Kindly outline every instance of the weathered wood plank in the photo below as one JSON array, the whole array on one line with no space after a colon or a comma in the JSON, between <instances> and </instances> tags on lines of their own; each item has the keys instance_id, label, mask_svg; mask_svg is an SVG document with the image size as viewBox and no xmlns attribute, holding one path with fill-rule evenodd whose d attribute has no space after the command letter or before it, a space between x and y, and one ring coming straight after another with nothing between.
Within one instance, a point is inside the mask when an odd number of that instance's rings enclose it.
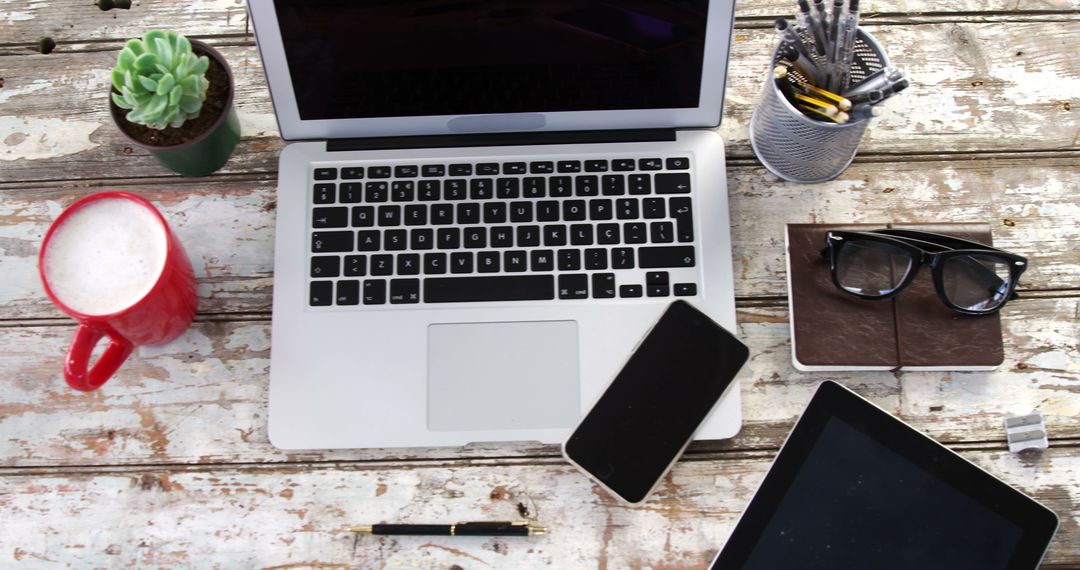
<instances>
[{"instance_id":1,"label":"weathered wood plank","mask_svg":"<svg viewBox=\"0 0 1080 570\"><path fill-rule=\"evenodd\" d=\"M1010 25L965 23L867 27L888 49L895 64L907 68L914 84L902 97L888 103L889 111L877 120L863 142L862 153L928 153L965 151L1077 149L1080 121L1072 108L1080 91L1080 71L1072 63L1072 54L1065 46L1080 33L1080 20L1071 19L1059 22L1017 22ZM107 114L107 72L116 54L111 51L5 57L5 85L0 90L0 149L0 181L135 177L169 174L144 152L130 150ZM245 139L222 173L273 172L281 145L257 52L252 46L227 46L221 49L232 65L237 78L237 100ZM746 136L747 123L759 96L775 35L767 29L739 29L734 38L722 133L729 144L730 157L752 157Z\"/></svg>"},{"instance_id":2,"label":"weathered wood plank","mask_svg":"<svg viewBox=\"0 0 1080 570\"><path fill-rule=\"evenodd\" d=\"M729 177L737 295L742 298L785 295L786 287L783 234L784 223L820 221L989 221L999 246L1030 257L1033 265L1022 280L1022 288L1048 290L1080 287L1080 207L1077 203L1076 158L1044 159L1034 160L1016 159L989 161L856 164L838 181L810 186L781 183L760 167L730 167ZM200 280L200 310L205 313L267 312L271 309L275 191L273 177L239 179L220 177L202 181L157 180L109 185L141 193L159 205L186 246ZM0 319L42 318L60 315L42 295L36 268L37 249L49 223L73 200L99 188L76 184L0 188L0 308Z\"/></svg>"},{"instance_id":3,"label":"weathered wood plank","mask_svg":"<svg viewBox=\"0 0 1080 570\"><path fill-rule=\"evenodd\" d=\"M117 9L102 11L90 2L61 1L47 2L24 2L17 0L2 0L0 4L0 27L3 45L23 45L28 49L42 37L49 37L61 44L123 40L141 35L146 31L167 22L170 29L189 36L242 36L251 34L245 3L232 0L198 0L193 2L167 1L140 2L127 10ZM900 2L875 0L861 4L864 17L871 20L880 15L929 14L939 15L962 14L1010 14L1021 8L1025 14L1058 13L1080 10L1080 0L1045 0L1026 2L1021 6L1012 0L912 0ZM790 16L796 9L796 3L790 0L767 0L755 2L736 2L736 19Z\"/></svg>"},{"instance_id":4,"label":"weathered wood plank","mask_svg":"<svg viewBox=\"0 0 1080 570\"><path fill-rule=\"evenodd\" d=\"M652 498L636 508L616 503L575 469L558 461L515 465L435 465L284 467L268 470L202 469L174 471L141 470L105 474L61 473L0 476L0 520L13 521L0 536L0 565L49 563L85 567L173 567L180 566L270 568L540 568L702 568L724 542L768 468L769 457L680 461ZM1024 458L998 451L963 452L966 457L1049 506L1062 517L1061 527L1047 555L1046 567L1079 565L1080 449L1063 448ZM530 520L549 526L549 535L529 538L455 537L359 537L346 530L352 525L382 521L433 522L475 520Z\"/></svg>"},{"instance_id":5,"label":"weathered wood plank","mask_svg":"<svg viewBox=\"0 0 1080 570\"><path fill-rule=\"evenodd\" d=\"M284 461L417 459L557 455L556 448L529 443L436 449L395 449L288 453L270 447L265 433L269 358L269 324L265 322L198 322L178 340L162 347L140 349L104 389L86 395L66 388L60 375L63 354L72 333L71 326L0 328L0 371L0 466L26 466L280 462ZM776 449L821 380L832 379L849 386L923 430L949 442L1004 441L1002 418L1040 409L1046 416L1052 438L1080 438L1080 379L1080 299L1018 299L1005 313L1006 362L996 372L800 373L792 370L785 309L778 308L741 309L739 331L754 355L742 374L744 431L732 441L697 446L693 449Z\"/></svg>"}]
</instances>

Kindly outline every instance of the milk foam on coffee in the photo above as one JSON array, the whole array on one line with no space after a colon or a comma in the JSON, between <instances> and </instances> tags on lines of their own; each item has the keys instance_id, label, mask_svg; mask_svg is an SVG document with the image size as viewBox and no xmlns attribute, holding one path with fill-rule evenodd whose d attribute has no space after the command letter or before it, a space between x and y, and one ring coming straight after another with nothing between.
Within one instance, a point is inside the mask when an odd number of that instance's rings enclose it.
<instances>
[{"instance_id":1,"label":"milk foam on coffee","mask_svg":"<svg viewBox=\"0 0 1080 570\"><path fill-rule=\"evenodd\" d=\"M83 314L102 315L114 313L135 304L152 289L163 269L167 250L165 230L153 212L136 202L121 198L96 200L74 212L53 233L44 256L44 274L54 294L62 303Z\"/></svg>"}]
</instances>

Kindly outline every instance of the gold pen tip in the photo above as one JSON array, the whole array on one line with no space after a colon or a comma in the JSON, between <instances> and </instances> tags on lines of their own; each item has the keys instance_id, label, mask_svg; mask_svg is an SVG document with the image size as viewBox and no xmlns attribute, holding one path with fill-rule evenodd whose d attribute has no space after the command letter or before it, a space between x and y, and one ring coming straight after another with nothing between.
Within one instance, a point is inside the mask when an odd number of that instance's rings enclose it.
<instances>
[{"instance_id":1,"label":"gold pen tip","mask_svg":"<svg viewBox=\"0 0 1080 570\"><path fill-rule=\"evenodd\" d=\"M356 526L349 529L352 532L360 534L373 534L373 529L372 525L364 525L362 526Z\"/></svg>"},{"instance_id":2,"label":"gold pen tip","mask_svg":"<svg viewBox=\"0 0 1080 570\"><path fill-rule=\"evenodd\" d=\"M548 532L547 528L545 527L534 525L526 525L529 530L529 535L533 536L540 535L546 535Z\"/></svg>"}]
</instances>

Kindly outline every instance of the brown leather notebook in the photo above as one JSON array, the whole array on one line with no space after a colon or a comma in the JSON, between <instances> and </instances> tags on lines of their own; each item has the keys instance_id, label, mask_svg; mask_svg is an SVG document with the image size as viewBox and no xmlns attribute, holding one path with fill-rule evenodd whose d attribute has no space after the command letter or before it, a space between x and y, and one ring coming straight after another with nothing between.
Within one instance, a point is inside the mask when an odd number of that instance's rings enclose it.
<instances>
[{"instance_id":1,"label":"brown leather notebook","mask_svg":"<svg viewBox=\"0 0 1080 570\"><path fill-rule=\"evenodd\" d=\"M825 246L825 234L829 229L864 230L887 227L913 229L956 236L992 245L989 224L965 223L929 224L788 224L786 233L789 299L793 364L798 369L807 371L880 369L989 370L1001 364L1004 359L1000 315L968 316L952 312L937 296L929 267L922 267L914 282L892 299L877 301L862 300L842 292L832 283L829 262L819 254Z\"/></svg>"}]
</instances>

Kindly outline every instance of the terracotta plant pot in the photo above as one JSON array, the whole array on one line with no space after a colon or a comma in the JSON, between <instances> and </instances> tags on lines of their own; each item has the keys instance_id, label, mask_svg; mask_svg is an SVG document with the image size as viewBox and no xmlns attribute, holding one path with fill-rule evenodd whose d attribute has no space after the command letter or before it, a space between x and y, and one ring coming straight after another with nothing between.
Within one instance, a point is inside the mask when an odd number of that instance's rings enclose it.
<instances>
[{"instance_id":1,"label":"terracotta plant pot","mask_svg":"<svg viewBox=\"0 0 1080 570\"><path fill-rule=\"evenodd\" d=\"M213 123L197 133L191 133L177 143L158 146L138 140L131 133L137 131L150 132L148 128L128 122L126 118L127 111L117 107L110 96L109 101L111 116L124 137L133 144L148 151L166 167L184 176L205 176L219 169L227 160L235 148L240 138L240 125L233 103L235 88L231 69L223 56L213 48L198 40L189 39L195 54L207 56L223 69L228 79L228 88L222 111ZM182 131L188 124L177 128L169 127L160 133ZM115 88L110 87L110 93L115 92ZM215 90L212 83L210 90Z\"/></svg>"}]
</instances>

